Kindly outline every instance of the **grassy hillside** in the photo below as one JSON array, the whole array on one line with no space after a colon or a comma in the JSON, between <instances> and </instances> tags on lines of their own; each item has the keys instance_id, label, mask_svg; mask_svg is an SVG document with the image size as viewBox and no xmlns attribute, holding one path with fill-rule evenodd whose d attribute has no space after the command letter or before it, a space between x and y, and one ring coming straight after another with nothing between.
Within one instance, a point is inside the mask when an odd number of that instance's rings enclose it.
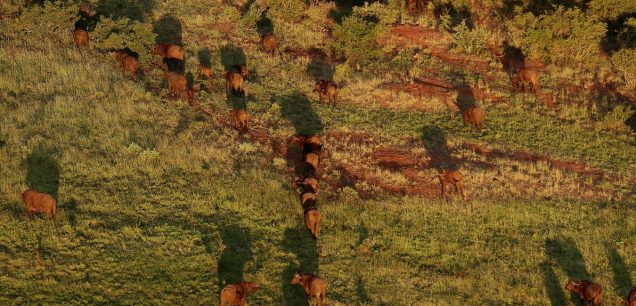
<instances>
[{"instance_id":1,"label":"grassy hillside","mask_svg":"<svg viewBox=\"0 0 636 306\"><path fill-rule=\"evenodd\" d=\"M263 288L248 298L249 305L306 305L303 290L288 283L295 270L317 273L328 282L327 305L575 305L579 301L562 289L568 278L591 278L605 287L605 304L615 306L636 282L636 220L628 217L636 213L636 148L633 136L606 113L576 103L590 102L592 94L583 93L555 109L541 105L533 95L510 92L503 71L492 73L498 78L484 90L505 98L501 101L473 98L488 111L486 131L478 132L462 125L461 116L449 114L443 97L418 97L382 86L403 78L386 73L369 76L363 71L344 72L335 59L325 62L285 52L270 57L258 49L258 33L264 28L256 7L246 10L218 1L211 3L192 1L139 1L123 10L120 1L94 1L93 6L115 19L127 17L154 31L159 39L180 37L187 53L185 74L201 89L199 100L211 116L183 101L168 98L159 69L153 69L147 53L140 54L145 71L136 83L123 74L102 41L81 52L73 47L71 36L77 6L72 4L27 10L2 20L0 39L0 304L91 305L196 305L217 303L219 289L227 283L245 280L258 282ZM316 245L302 223L302 207L290 186L296 164L284 144L294 133L317 133L323 139L327 153L320 174L322 191L319 198L323 219L320 243ZM332 37L323 29L335 27L346 10L331 2L311 5L306 16L295 18L284 2L271 1L269 15L282 47L330 48ZM19 194L30 187L55 195L60 211L55 221L26 218ZM465 173L468 200L440 201L438 182L429 180L438 168L456 165ZM419 74L455 83L485 84L490 71L473 83L468 69L437 62L429 53L421 53L430 60L419 64L437 69ZM226 98L222 72L234 63L244 61L250 69L247 99ZM323 105L312 91L316 77L342 77L339 105ZM245 136L227 126L229 109L240 105L249 110L252 128ZM210 83L197 78L198 63L207 61L217 74ZM417 157L403 165L394 164L404 156Z\"/></svg>"}]
</instances>

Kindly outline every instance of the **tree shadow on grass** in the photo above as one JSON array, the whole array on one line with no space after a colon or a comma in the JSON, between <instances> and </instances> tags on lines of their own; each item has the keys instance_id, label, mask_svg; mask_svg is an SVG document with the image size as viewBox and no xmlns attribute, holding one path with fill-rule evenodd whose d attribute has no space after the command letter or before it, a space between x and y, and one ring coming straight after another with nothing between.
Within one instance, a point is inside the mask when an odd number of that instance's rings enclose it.
<instances>
[{"instance_id":1,"label":"tree shadow on grass","mask_svg":"<svg viewBox=\"0 0 636 306\"><path fill-rule=\"evenodd\" d=\"M282 246L283 250L293 253L298 260L300 264L291 263L283 272L281 281L284 301L284 305L306 305L307 300L302 286L292 286L290 283L292 277L297 271L319 275L319 268L318 253L316 243L311 237L310 233L304 228L289 228L285 230Z\"/></svg>"},{"instance_id":2,"label":"tree shadow on grass","mask_svg":"<svg viewBox=\"0 0 636 306\"><path fill-rule=\"evenodd\" d=\"M244 275L243 271L245 264L253 258L251 236L249 230L236 225L225 225L221 230L221 238L225 247L220 257L218 264L218 273L219 289L228 284L243 281Z\"/></svg>"},{"instance_id":3,"label":"tree shadow on grass","mask_svg":"<svg viewBox=\"0 0 636 306\"><path fill-rule=\"evenodd\" d=\"M27 170L26 177L26 182L29 188L52 195L54 198L58 199L59 180L60 168L58 160L59 152L54 149L39 145L31 152L26 161Z\"/></svg>"}]
</instances>

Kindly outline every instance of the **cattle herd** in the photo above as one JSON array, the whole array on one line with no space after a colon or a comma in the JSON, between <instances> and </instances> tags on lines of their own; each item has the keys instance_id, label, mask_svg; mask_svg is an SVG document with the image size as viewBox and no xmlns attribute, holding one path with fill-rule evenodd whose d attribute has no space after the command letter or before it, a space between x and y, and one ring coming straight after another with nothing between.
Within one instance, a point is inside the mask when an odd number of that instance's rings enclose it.
<instances>
[{"instance_id":1,"label":"cattle herd","mask_svg":"<svg viewBox=\"0 0 636 306\"><path fill-rule=\"evenodd\" d=\"M319 137L315 135L292 136L292 142L296 144L302 152L303 168L298 176L290 184L298 193L303 210L304 222L314 240L318 241L322 216L317 204L317 195L319 191L319 184L316 173L319 169L323 150L323 146ZM187 88L186 76L176 71L170 71L168 63L175 62L182 65L186 51L181 46L174 44L158 44L151 50L151 54L161 56L163 60L163 77L167 84L169 95L175 97L186 97L190 100L196 99L196 91ZM51 195L33 190L27 190L20 195L26 207L26 214L30 217L39 212L50 218L54 218L57 212L57 202ZM303 286L308 299L315 299L317 305L322 305L326 293L327 285L325 281L314 274L298 272L293 275L290 284ZM220 305L245 305L247 296L260 288L255 282L242 282L226 285L220 292ZM581 302L586 301L596 306L601 303L603 291L601 285L585 280L569 280L565 289L579 295ZM226 93L248 95L243 84L249 74L246 66L237 64L224 74L226 85ZM463 174L456 170L440 170L438 177L441 187L441 196L445 198L451 191L451 186L465 199L463 187ZM124 72L130 73L132 80L136 80L140 62L133 56L123 51L116 51L115 57ZM327 80L318 80L313 91L318 93L321 101L326 97L329 103L336 104L338 88L334 82ZM482 130L486 114L482 108L471 106L462 111L464 124L474 125L477 130ZM530 70L521 69L513 79L513 84L522 88L529 86L534 93L538 88L537 74ZM240 132L248 131L248 115L244 109L234 109L229 112L235 127ZM272 33L261 36L261 50L273 56L278 47L278 40ZM73 39L77 48L87 47L89 43L89 34L85 28L76 27L73 32ZM202 78L212 79L212 69L201 63L199 74ZM626 306L636 306L636 288L633 288L625 300ZM80 14L85 15L88 9L83 5L80 10Z\"/></svg>"}]
</instances>

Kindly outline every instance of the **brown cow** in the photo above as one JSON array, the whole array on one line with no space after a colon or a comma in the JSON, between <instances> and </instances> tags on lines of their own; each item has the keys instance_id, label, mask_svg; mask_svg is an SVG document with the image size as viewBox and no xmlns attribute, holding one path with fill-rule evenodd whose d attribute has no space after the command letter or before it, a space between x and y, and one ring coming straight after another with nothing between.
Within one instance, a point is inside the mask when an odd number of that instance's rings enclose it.
<instances>
[{"instance_id":1,"label":"brown cow","mask_svg":"<svg viewBox=\"0 0 636 306\"><path fill-rule=\"evenodd\" d=\"M46 215L50 218L54 218L57 212L57 202L51 195L33 190L27 190L21 194L22 199L25 204L26 208L26 212L27 216L32 217L36 213L42 213Z\"/></svg>"},{"instance_id":2,"label":"brown cow","mask_svg":"<svg viewBox=\"0 0 636 306\"><path fill-rule=\"evenodd\" d=\"M463 186L463 175L460 171L456 170L449 170L443 169L437 177L440 181L441 187L441 195L444 199L451 192L450 185L452 185L455 187L455 191L461 194L464 199L465 197Z\"/></svg>"},{"instance_id":3,"label":"brown cow","mask_svg":"<svg viewBox=\"0 0 636 306\"><path fill-rule=\"evenodd\" d=\"M520 68L515 74L512 79L514 86L518 89L525 91L529 88L532 93L536 94L539 89L540 91L539 78L539 71L531 70L527 68Z\"/></svg>"},{"instance_id":4,"label":"brown cow","mask_svg":"<svg viewBox=\"0 0 636 306\"><path fill-rule=\"evenodd\" d=\"M462 114L464 126L468 123L475 126L475 127L479 132L484 127L485 115L485 111L483 108L471 106L465 109Z\"/></svg>"},{"instance_id":5,"label":"brown cow","mask_svg":"<svg viewBox=\"0 0 636 306\"><path fill-rule=\"evenodd\" d=\"M88 32L84 29L77 27L73 32L73 39L76 46L77 47L88 47L89 45L89 36Z\"/></svg>"},{"instance_id":6,"label":"brown cow","mask_svg":"<svg viewBox=\"0 0 636 306\"><path fill-rule=\"evenodd\" d=\"M636 306L636 287L634 288L632 288L632 289L625 300L625 302L626 306Z\"/></svg>"},{"instance_id":7,"label":"brown cow","mask_svg":"<svg viewBox=\"0 0 636 306\"><path fill-rule=\"evenodd\" d=\"M315 135L306 136L302 135L292 137L292 142L298 144L302 149L304 155L311 152L317 153L321 151L323 146L319 137Z\"/></svg>"},{"instance_id":8,"label":"brown cow","mask_svg":"<svg viewBox=\"0 0 636 306\"><path fill-rule=\"evenodd\" d=\"M177 72L170 72L166 69L164 69L164 78L167 82L169 94L173 97L178 96L182 98L185 96L187 87L187 79L181 74Z\"/></svg>"},{"instance_id":9,"label":"brown cow","mask_svg":"<svg viewBox=\"0 0 636 306\"><path fill-rule=\"evenodd\" d=\"M244 80L247 80L249 73L248 68L244 65L234 64L231 68L233 71L238 73L242 76Z\"/></svg>"},{"instance_id":10,"label":"brown cow","mask_svg":"<svg viewBox=\"0 0 636 306\"><path fill-rule=\"evenodd\" d=\"M310 299L314 298L318 300L316 304L318 306L322 306L325 296L327 288L326 282L317 276L309 273L304 273L296 272L293 277L290 283L292 285L301 285L304 289L306 293L307 298Z\"/></svg>"},{"instance_id":11,"label":"brown cow","mask_svg":"<svg viewBox=\"0 0 636 306\"><path fill-rule=\"evenodd\" d=\"M301 205L303 208L307 208L312 206L316 206L317 198L315 193L306 192L306 193L301 194Z\"/></svg>"},{"instance_id":12,"label":"brown cow","mask_svg":"<svg viewBox=\"0 0 636 306\"><path fill-rule=\"evenodd\" d=\"M320 97L320 100L323 101L325 97L327 97L329 103L333 103L335 105L338 94L337 90L337 86L334 82L325 80L320 80L316 82L313 92L318 92Z\"/></svg>"},{"instance_id":13,"label":"brown cow","mask_svg":"<svg viewBox=\"0 0 636 306\"><path fill-rule=\"evenodd\" d=\"M199 75L206 79L211 79L212 75L212 71L211 67L206 66L202 64L199 67Z\"/></svg>"},{"instance_id":14,"label":"brown cow","mask_svg":"<svg viewBox=\"0 0 636 306\"><path fill-rule=\"evenodd\" d=\"M317 240L319 235L321 218L321 214L317 207L313 206L305 208L303 213L304 217L304 222L307 228L311 233L314 240Z\"/></svg>"},{"instance_id":15,"label":"brown cow","mask_svg":"<svg viewBox=\"0 0 636 306\"><path fill-rule=\"evenodd\" d=\"M244 96L247 96L247 93L244 87L244 81L243 77L240 73L232 71L228 71L225 75L226 83L226 94L230 93L230 89L233 89L234 93L242 92Z\"/></svg>"},{"instance_id":16,"label":"brown cow","mask_svg":"<svg viewBox=\"0 0 636 306\"><path fill-rule=\"evenodd\" d=\"M237 305L244 306L246 303L246 299L248 295L259 290L259 285L254 282L238 282L240 283L230 284L226 285L221 291L220 296L220 306L230 306Z\"/></svg>"},{"instance_id":17,"label":"brown cow","mask_svg":"<svg viewBox=\"0 0 636 306\"><path fill-rule=\"evenodd\" d=\"M152 55L159 55L163 58L169 58L176 59L182 61L184 60L184 56L185 52L181 46L173 44L162 43L155 46L151 52Z\"/></svg>"},{"instance_id":18,"label":"brown cow","mask_svg":"<svg viewBox=\"0 0 636 306\"><path fill-rule=\"evenodd\" d=\"M261 45L264 51L273 55L278 47L278 40L275 36L274 34L270 33L268 34L264 34L261 38Z\"/></svg>"},{"instance_id":19,"label":"brown cow","mask_svg":"<svg viewBox=\"0 0 636 306\"><path fill-rule=\"evenodd\" d=\"M120 51L116 52L115 57L120 63L123 71L126 72L130 72L133 80L136 80L136 78L139 66L139 61L134 57L124 52Z\"/></svg>"},{"instance_id":20,"label":"brown cow","mask_svg":"<svg viewBox=\"0 0 636 306\"><path fill-rule=\"evenodd\" d=\"M314 177L313 176L310 176L302 178L300 177L296 177L292 183L292 188L296 189L301 193L308 193L306 192L317 194L319 191L319 184L318 180Z\"/></svg>"},{"instance_id":21,"label":"brown cow","mask_svg":"<svg viewBox=\"0 0 636 306\"><path fill-rule=\"evenodd\" d=\"M582 305L584 300L591 303L595 306L599 306L601 304L602 300L603 289L600 285L587 280L581 280L577 281L569 279L564 289L570 292L574 292L578 294L581 300Z\"/></svg>"},{"instance_id":22,"label":"brown cow","mask_svg":"<svg viewBox=\"0 0 636 306\"><path fill-rule=\"evenodd\" d=\"M242 109L234 109L230 111L230 115L232 118L234 122L234 128L242 132L246 131L248 128L248 115L246 111Z\"/></svg>"},{"instance_id":23,"label":"brown cow","mask_svg":"<svg viewBox=\"0 0 636 306\"><path fill-rule=\"evenodd\" d=\"M320 164L320 157L318 153L314 152L310 152L305 155L304 159L307 166L310 167L310 170L312 174L316 171L317 171Z\"/></svg>"}]
</instances>

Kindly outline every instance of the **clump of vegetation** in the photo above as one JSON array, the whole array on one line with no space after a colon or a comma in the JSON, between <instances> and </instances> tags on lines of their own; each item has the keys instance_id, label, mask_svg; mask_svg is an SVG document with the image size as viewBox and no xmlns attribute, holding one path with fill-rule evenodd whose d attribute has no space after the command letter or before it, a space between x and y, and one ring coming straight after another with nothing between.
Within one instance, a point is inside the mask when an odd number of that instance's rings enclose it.
<instances>
[{"instance_id":1,"label":"clump of vegetation","mask_svg":"<svg viewBox=\"0 0 636 306\"><path fill-rule=\"evenodd\" d=\"M600 43L605 34L605 27L603 23L590 18L582 11L578 9L567 9L559 6L555 11L548 14L536 16L531 13L518 13L508 24L512 45L520 48L528 58L541 60L547 63L553 63L559 65L586 63L594 56L598 56Z\"/></svg>"},{"instance_id":2,"label":"clump of vegetation","mask_svg":"<svg viewBox=\"0 0 636 306\"><path fill-rule=\"evenodd\" d=\"M457 51L475 55L484 55L487 51L486 46L486 42L488 37L488 33L482 28L470 29L467 25L465 20L458 25L453 28L454 33L452 34L454 47Z\"/></svg>"},{"instance_id":3,"label":"clump of vegetation","mask_svg":"<svg viewBox=\"0 0 636 306\"><path fill-rule=\"evenodd\" d=\"M0 31L0 36L7 36L24 40L28 39L43 40L52 33L61 34L67 34L70 38L74 23L79 19L77 12L79 8L77 5L66 5L61 2L47 2L42 5L34 5L29 7L24 4L16 7L22 9L21 15L7 23L1 22L7 27Z\"/></svg>"},{"instance_id":4,"label":"clump of vegetation","mask_svg":"<svg viewBox=\"0 0 636 306\"><path fill-rule=\"evenodd\" d=\"M620 71L623 77L625 84L626 90L636 90L636 49L622 49L612 55L611 59L613 64L616 69Z\"/></svg>"},{"instance_id":5,"label":"clump of vegetation","mask_svg":"<svg viewBox=\"0 0 636 306\"><path fill-rule=\"evenodd\" d=\"M155 43L156 35L151 24L146 22L132 21L127 18L114 19L108 18L101 18L95 29L91 34L93 40L98 48L106 50L117 50L127 48L140 55L139 61L143 64L148 64L151 60L150 51Z\"/></svg>"}]
</instances>

